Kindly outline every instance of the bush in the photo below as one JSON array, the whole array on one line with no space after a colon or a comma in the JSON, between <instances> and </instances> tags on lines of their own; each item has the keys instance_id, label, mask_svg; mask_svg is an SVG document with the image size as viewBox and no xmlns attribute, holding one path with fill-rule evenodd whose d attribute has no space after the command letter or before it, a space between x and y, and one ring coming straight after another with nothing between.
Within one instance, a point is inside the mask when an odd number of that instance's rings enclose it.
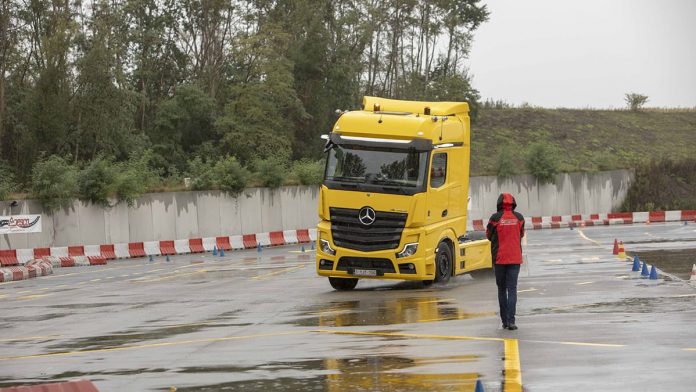
<instances>
[{"instance_id":1,"label":"bush","mask_svg":"<svg viewBox=\"0 0 696 392\"><path fill-rule=\"evenodd\" d=\"M639 111L648 100L648 96L636 93L627 93L624 98L626 103L630 110L635 111Z\"/></svg>"},{"instance_id":2,"label":"bush","mask_svg":"<svg viewBox=\"0 0 696 392\"><path fill-rule=\"evenodd\" d=\"M160 178L159 173L149 166L149 162L151 155L150 149L146 151L138 156L133 155L128 161L122 162L117 165L118 176L117 174L115 193L119 200L126 202L128 206L132 206L137 198L160 182Z\"/></svg>"},{"instance_id":3,"label":"bush","mask_svg":"<svg viewBox=\"0 0 696 392\"><path fill-rule=\"evenodd\" d=\"M269 159L259 160L255 162L254 166L256 170L256 174L263 186L271 188L278 188L284 181L286 174L285 166L278 159L268 158Z\"/></svg>"},{"instance_id":4,"label":"bush","mask_svg":"<svg viewBox=\"0 0 696 392\"><path fill-rule=\"evenodd\" d=\"M323 181L324 171L325 165L323 160L316 161L312 161L305 159L293 163L293 173L302 185L320 185Z\"/></svg>"},{"instance_id":5,"label":"bush","mask_svg":"<svg viewBox=\"0 0 696 392\"><path fill-rule=\"evenodd\" d=\"M17 188L14 174L10 166L3 161L0 160L0 200L6 200L10 193L14 192Z\"/></svg>"},{"instance_id":6,"label":"bush","mask_svg":"<svg viewBox=\"0 0 696 392\"><path fill-rule=\"evenodd\" d=\"M115 193L117 182L117 175L114 164L110 159L106 159L102 157L97 157L86 167L79 173L77 179L78 192L80 200L88 201L103 206L109 206L109 202L108 198Z\"/></svg>"},{"instance_id":7,"label":"bush","mask_svg":"<svg viewBox=\"0 0 696 392\"><path fill-rule=\"evenodd\" d=\"M504 178L510 177L517 174L513 157L514 151L511 146L507 145L501 149L498 157L497 166L497 176Z\"/></svg>"},{"instance_id":8,"label":"bush","mask_svg":"<svg viewBox=\"0 0 696 392\"><path fill-rule=\"evenodd\" d=\"M64 158L54 155L41 160L34 165L32 172L32 183L31 188L33 196L38 199L47 210L52 211L61 208L66 208L72 205L72 201L78 190L77 181L77 171L75 167L67 162Z\"/></svg>"},{"instance_id":9,"label":"bush","mask_svg":"<svg viewBox=\"0 0 696 392\"><path fill-rule=\"evenodd\" d=\"M247 186L250 176L249 171L240 164L235 157L228 157L218 161L215 165L213 170L214 174L214 182L220 189L227 192L233 196L239 195Z\"/></svg>"},{"instance_id":10,"label":"bush","mask_svg":"<svg viewBox=\"0 0 696 392\"><path fill-rule=\"evenodd\" d=\"M208 190L214 188L216 172L214 173L215 164L211 161L205 161L198 156L193 159L188 161L188 166L187 177L191 177L191 189L196 190Z\"/></svg>"},{"instance_id":11,"label":"bush","mask_svg":"<svg viewBox=\"0 0 696 392\"><path fill-rule=\"evenodd\" d=\"M558 173L558 162L555 156L558 152L554 148L543 142L538 142L530 145L525 156L525 163L528 170L542 183L552 183L556 174Z\"/></svg>"}]
</instances>

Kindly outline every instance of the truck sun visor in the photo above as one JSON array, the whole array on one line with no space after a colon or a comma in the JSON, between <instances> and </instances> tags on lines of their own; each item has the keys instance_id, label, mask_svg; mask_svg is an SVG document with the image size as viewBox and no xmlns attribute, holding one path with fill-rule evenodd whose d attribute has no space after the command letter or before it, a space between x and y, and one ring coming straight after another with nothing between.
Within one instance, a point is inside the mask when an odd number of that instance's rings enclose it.
<instances>
[{"instance_id":1,"label":"truck sun visor","mask_svg":"<svg viewBox=\"0 0 696 392\"><path fill-rule=\"evenodd\" d=\"M433 145L431 140L417 138L410 140L387 139L383 138L357 137L347 136L343 136L335 132L331 132L327 144L332 143L340 145L353 145L366 146L378 148L407 149L414 149L417 151L429 151L433 149Z\"/></svg>"}]
</instances>

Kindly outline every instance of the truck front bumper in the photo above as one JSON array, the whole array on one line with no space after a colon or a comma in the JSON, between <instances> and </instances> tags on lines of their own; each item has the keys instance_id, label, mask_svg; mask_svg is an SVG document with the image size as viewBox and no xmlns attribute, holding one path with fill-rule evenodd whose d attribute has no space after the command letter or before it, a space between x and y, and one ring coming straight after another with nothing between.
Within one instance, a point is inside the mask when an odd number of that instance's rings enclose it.
<instances>
[{"instance_id":1,"label":"truck front bumper","mask_svg":"<svg viewBox=\"0 0 696 392\"><path fill-rule=\"evenodd\" d=\"M399 247L394 249L366 252L338 247L333 242L328 222L321 222L318 228L316 250L317 248L316 267L318 275L329 277L408 280L434 280L434 267L435 253L425 248L424 234L423 230L404 229ZM412 243L418 243L418 247L415 253L406 257L397 258L397 254L403 251L405 246ZM322 240L328 241L335 254L331 254L322 250Z\"/></svg>"}]
</instances>

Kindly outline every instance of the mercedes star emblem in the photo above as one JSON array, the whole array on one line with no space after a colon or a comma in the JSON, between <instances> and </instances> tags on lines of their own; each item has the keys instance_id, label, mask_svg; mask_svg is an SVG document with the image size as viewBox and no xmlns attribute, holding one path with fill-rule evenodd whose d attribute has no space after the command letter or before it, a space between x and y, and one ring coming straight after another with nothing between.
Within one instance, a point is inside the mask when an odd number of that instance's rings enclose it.
<instances>
[{"instance_id":1,"label":"mercedes star emblem","mask_svg":"<svg viewBox=\"0 0 696 392\"><path fill-rule=\"evenodd\" d=\"M369 226L369 225L373 224L376 218L376 214L373 208L369 207L363 207L359 212L358 217L360 221L363 225Z\"/></svg>"}]
</instances>

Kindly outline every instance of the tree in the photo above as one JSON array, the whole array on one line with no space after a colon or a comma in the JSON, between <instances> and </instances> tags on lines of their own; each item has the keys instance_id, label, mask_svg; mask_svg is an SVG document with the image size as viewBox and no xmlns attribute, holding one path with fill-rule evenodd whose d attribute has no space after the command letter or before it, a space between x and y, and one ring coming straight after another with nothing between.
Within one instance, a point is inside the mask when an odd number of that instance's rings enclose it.
<instances>
[{"instance_id":1,"label":"tree","mask_svg":"<svg viewBox=\"0 0 696 392\"><path fill-rule=\"evenodd\" d=\"M636 93L626 93L625 96L625 101L631 111L640 111L645 103L648 101L648 96Z\"/></svg>"}]
</instances>

